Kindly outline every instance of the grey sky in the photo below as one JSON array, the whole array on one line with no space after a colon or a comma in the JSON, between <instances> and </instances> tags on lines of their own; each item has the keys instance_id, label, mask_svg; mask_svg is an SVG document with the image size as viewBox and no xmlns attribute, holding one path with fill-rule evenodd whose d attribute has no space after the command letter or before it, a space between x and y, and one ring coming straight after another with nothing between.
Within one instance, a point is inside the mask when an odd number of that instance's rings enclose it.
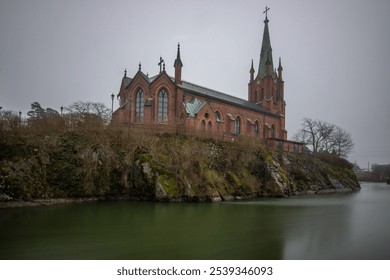
<instances>
[{"instance_id":1,"label":"grey sky","mask_svg":"<svg viewBox=\"0 0 390 280\"><path fill-rule=\"evenodd\" d=\"M0 105L5 109L17 111L21 110L25 116L32 102L37 101L43 106L59 110L60 106L67 106L76 101L96 101L111 106L111 93L117 94L125 67L130 77L135 74L141 61L143 71L151 76L157 74L159 70L157 65L160 55L165 59L167 74L174 75L173 65L178 41L181 45L181 57L184 64L182 78L188 81L246 99L251 58L257 70L264 22L263 11L266 5L270 7L269 24L274 63L281 57L284 70L285 94L287 105L287 128L290 139L298 129L304 116L336 124L350 132L356 144L349 160L358 162L363 168L369 163L390 163L390 124L390 75L390 1L336 0L317 1L307 0L244 0L215 1L195 0L149 0L145 1L125 0L0 0Z\"/></svg>"}]
</instances>

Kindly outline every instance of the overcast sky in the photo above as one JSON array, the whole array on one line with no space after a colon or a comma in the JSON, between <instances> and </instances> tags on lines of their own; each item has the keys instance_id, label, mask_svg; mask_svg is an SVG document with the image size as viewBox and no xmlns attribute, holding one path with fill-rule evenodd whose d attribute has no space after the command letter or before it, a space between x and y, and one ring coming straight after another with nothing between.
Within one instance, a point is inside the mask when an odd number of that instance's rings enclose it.
<instances>
[{"instance_id":1,"label":"overcast sky","mask_svg":"<svg viewBox=\"0 0 390 280\"><path fill-rule=\"evenodd\" d=\"M269 6L269 26L275 66L280 56L284 70L287 125L290 139L298 129L304 116L336 124L349 132L355 141L355 148L349 159L364 168L369 163L390 163L390 0L325 0L321 1L305 0L231 0L227 1L175 0L0 0L0 106L7 110L22 111L24 118L32 102L37 101L44 107L50 107L59 111L60 106L67 106L76 101L102 102L111 107L111 93L118 93L123 72L126 67L130 77L138 71L138 63L142 62L142 71L152 76L159 72L158 61L161 56L165 59L167 74L174 75L173 63L176 55L177 43L181 43L181 57L184 65L182 75L184 80L246 99L250 65L252 58L257 71L262 36L265 6ZM118 100L113 107L118 107Z\"/></svg>"}]
</instances>

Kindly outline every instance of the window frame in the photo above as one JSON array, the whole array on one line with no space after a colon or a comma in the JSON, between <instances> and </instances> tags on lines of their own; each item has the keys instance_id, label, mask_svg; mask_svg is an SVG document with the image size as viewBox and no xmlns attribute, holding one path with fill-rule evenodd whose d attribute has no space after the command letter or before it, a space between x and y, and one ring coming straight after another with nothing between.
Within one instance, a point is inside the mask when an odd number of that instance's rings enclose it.
<instances>
[{"instance_id":1,"label":"window frame","mask_svg":"<svg viewBox=\"0 0 390 280\"><path fill-rule=\"evenodd\" d=\"M158 97L157 102L158 102L157 107L157 122L160 123L166 123L168 122L169 104L169 99L168 92L165 88L161 88L158 93Z\"/></svg>"},{"instance_id":2,"label":"window frame","mask_svg":"<svg viewBox=\"0 0 390 280\"><path fill-rule=\"evenodd\" d=\"M144 92L141 87L140 87L136 93L135 104L135 119L137 123L142 123L144 120Z\"/></svg>"},{"instance_id":3,"label":"window frame","mask_svg":"<svg viewBox=\"0 0 390 280\"><path fill-rule=\"evenodd\" d=\"M237 116L235 120L234 131L234 132L236 135L240 135L241 133L241 124L242 124L240 116Z\"/></svg>"}]
</instances>

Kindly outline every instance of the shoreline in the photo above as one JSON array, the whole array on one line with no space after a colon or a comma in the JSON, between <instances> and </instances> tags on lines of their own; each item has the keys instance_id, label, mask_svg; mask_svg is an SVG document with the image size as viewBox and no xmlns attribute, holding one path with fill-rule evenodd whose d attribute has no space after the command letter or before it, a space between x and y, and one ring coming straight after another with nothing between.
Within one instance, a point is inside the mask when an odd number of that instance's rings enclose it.
<instances>
[{"instance_id":1,"label":"shoreline","mask_svg":"<svg viewBox=\"0 0 390 280\"><path fill-rule=\"evenodd\" d=\"M108 201L127 201L132 202L136 201L151 202L161 202L176 203L197 202L206 203L204 202L216 203L226 201L241 201L265 198L272 198L272 196L250 196L246 197L240 196L235 197L231 196L227 197L212 197L206 200L193 200L195 199L188 200L181 198L177 199L173 199L169 201L155 200L142 200L134 198L126 197L98 197L76 198L44 198L25 200L16 200L0 201L0 209L13 208L24 208L29 207L50 206L59 205L74 204L78 204L87 202ZM333 194L350 193L358 191L348 187L346 188L334 189L330 189L314 191L304 191L297 193L292 196L286 197L278 197L281 198L286 198L302 196L325 195L329 194Z\"/></svg>"},{"instance_id":2,"label":"shoreline","mask_svg":"<svg viewBox=\"0 0 390 280\"><path fill-rule=\"evenodd\" d=\"M39 199L21 200L16 200L0 201L0 209L5 208L18 208L31 207L46 206L59 205L72 204L90 202L98 201L107 200L106 198L98 197L92 197L88 198L43 198Z\"/></svg>"}]
</instances>

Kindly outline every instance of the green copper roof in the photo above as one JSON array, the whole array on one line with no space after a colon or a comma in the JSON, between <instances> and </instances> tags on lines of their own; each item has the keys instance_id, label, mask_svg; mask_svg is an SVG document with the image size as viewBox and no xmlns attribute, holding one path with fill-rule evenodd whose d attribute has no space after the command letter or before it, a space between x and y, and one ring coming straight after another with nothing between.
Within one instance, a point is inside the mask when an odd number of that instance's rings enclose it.
<instances>
[{"instance_id":1,"label":"green copper roof","mask_svg":"<svg viewBox=\"0 0 390 280\"><path fill-rule=\"evenodd\" d=\"M272 54L272 50L269 33L268 24L269 21L267 17L266 18L264 22L265 23L263 35L262 43L259 66L258 74L261 78L265 78L266 72L267 63L270 63L270 68L271 74L274 70Z\"/></svg>"},{"instance_id":2,"label":"green copper roof","mask_svg":"<svg viewBox=\"0 0 390 280\"><path fill-rule=\"evenodd\" d=\"M193 98L189 101L184 103L186 110L187 114L191 117L195 117L197 114L203 107L206 103L207 102L203 102L196 98Z\"/></svg>"}]
</instances>

